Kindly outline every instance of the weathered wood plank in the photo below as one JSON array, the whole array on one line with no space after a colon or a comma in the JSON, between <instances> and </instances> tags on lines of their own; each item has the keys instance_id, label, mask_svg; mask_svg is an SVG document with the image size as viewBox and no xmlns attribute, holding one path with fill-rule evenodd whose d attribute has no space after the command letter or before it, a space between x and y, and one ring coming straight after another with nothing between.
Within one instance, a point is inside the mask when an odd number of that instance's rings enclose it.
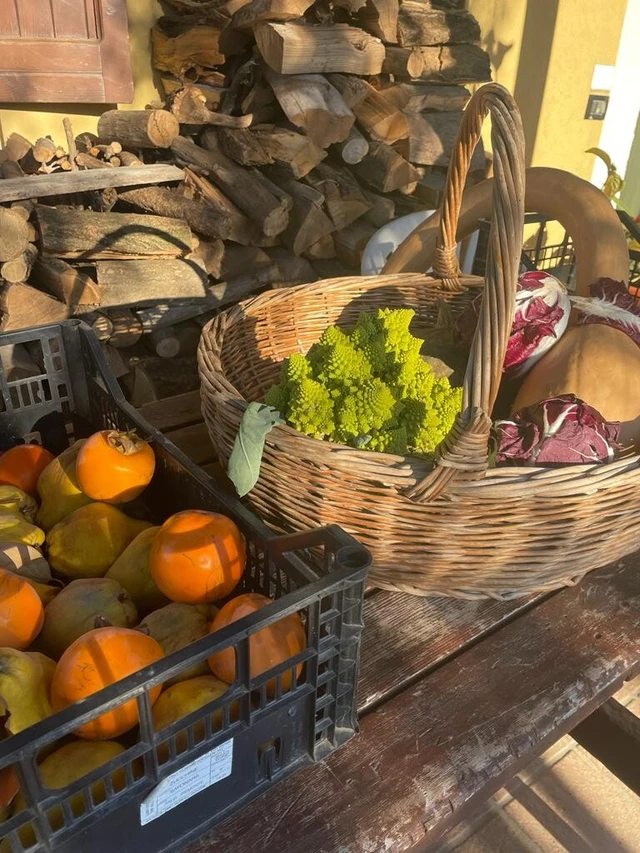
<instances>
[{"instance_id":1,"label":"weathered wood plank","mask_svg":"<svg viewBox=\"0 0 640 853\"><path fill-rule=\"evenodd\" d=\"M640 796L640 719L617 701L611 698L570 732L571 736L621 781L636 794Z\"/></svg>"},{"instance_id":2,"label":"weathered wood plank","mask_svg":"<svg viewBox=\"0 0 640 853\"><path fill-rule=\"evenodd\" d=\"M398 851L436 840L555 740L572 729L618 689L624 678L640 670L640 554L596 572L576 587L554 595L383 704L361 721L361 734L321 764L300 771L210 833L186 848L182 853L201 853L222 849L226 852L264 849L264 825L268 819L270 850L359 853L372 850Z\"/></svg>"},{"instance_id":3,"label":"weathered wood plank","mask_svg":"<svg viewBox=\"0 0 640 853\"><path fill-rule=\"evenodd\" d=\"M150 422L153 426L162 431L177 429L202 420L200 392L196 390L177 395L163 400L154 401L142 406L139 410L140 415Z\"/></svg>"},{"instance_id":4,"label":"weathered wood plank","mask_svg":"<svg viewBox=\"0 0 640 853\"><path fill-rule=\"evenodd\" d=\"M217 457L210 440L205 423L199 423L178 429L165 433L166 437L175 444L198 465L216 461Z\"/></svg>"},{"instance_id":5,"label":"weathered wood plank","mask_svg":"<svg viewBox=\"0 0 640 853\"><path fill-rule=\"evenodd\" d=\"M7 179L0 182L0 203L24 199L41 198L104 189L110 187L140 186L181 181L184 177L184 171L176 166L165 164L153 164L144 166L135 166L72 172L61 172L50 174Z\"/></svg>"}]
</instances>

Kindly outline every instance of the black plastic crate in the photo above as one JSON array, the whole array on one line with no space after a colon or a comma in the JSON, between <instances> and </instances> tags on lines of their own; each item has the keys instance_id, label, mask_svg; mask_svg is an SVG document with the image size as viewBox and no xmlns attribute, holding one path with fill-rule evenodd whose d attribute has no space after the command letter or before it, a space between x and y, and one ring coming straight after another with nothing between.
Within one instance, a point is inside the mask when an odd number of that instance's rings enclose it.
<instances>
[{"instance_id":1,"label":"black plastic crate","mask_svg":"<svg viewBox=\"0 0 640 853\"><path fill-rule=\"evenodd\" d=\"M174 851L293 771L321 759L347 741L357 730L355 693L358 673L364 585L370 560L369 552L337 526L286 536L276 536L235 498L221 491L181 451L138 416L124 398L104 362L97 340L81 321L69 322L0 335L0 347L26 343L45 366L42 375L9 382L0 370L0 450L23 441L38 441L57 453L76 438L104 428L134 429L153 442L157 459L155 475L144 496L151 520L160 522L177 510L189 508L221 511L233 517L247 539L247 571L238 591L259 591L278 600L267 607L0 743L0 769L15 764L28 807L0 826L0 838L8 837L13 851L89 851L93 853ZM39 752L72 732L76 727L131 698L137 700L140 716L139 733L125 744L127 751L65 789L44 789L35 763ZM231 644L236 650L237 680L221 698L161 731L154 731L148 690ZM249 677L249 635L295 611L299 613L307 629L307 647L302 653L252 681ZM24 848L17 833L29 823L36 842ZM300 665L303 669L287 691L283 675ZM105 801L94 800L90 789L99 781L104 785ZM179 798L181 792L189 798L154 818L170 800ZM54 830L49 820L54 806L63 826ZM156 806L146 799L155 792Z\"/></svg>"}]
</instances>

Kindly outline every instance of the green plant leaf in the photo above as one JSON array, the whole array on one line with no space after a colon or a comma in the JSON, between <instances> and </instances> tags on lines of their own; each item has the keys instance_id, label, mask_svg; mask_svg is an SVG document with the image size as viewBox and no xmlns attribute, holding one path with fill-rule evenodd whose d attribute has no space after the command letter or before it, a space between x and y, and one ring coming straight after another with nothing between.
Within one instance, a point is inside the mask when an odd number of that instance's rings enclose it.
<instances>
[{"instance_id":1,"label":"green plant leaf","mask_svg":"<svg viewBox=\"0 0 640 853\"><path fill-rule=\"evenodd\" d=\"M266 437L273 427L284 423L279 413L272 407L253 402L248 405L243 415L240 425L228 463L228 476L233 483L239 496L243 497L252 490L259 478L264 446Z\"/></svg>"}]
</instances>

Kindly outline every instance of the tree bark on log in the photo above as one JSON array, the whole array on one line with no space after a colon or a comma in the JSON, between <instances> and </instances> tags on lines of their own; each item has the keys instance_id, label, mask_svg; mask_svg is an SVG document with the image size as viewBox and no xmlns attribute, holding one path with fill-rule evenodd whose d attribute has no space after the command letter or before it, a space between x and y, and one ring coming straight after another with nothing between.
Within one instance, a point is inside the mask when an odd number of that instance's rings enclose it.
<instances>
[{"instance_id":1,"label":"tree bark on log","mask_svg":"<svg viewBox=\"0 0 640 853\"><path fill-rule=\"evenodd\" d=\"M74 307L82 305L97 305L101 299L97 284L90 276L78 271L61 259L50 257L40 256L34 267L32 282L48 292L67 305Z\"/></svg>"},{"instance_id":2,"label":"tree bark on log","mask_svg":"<svg viewBox=\"0 0 640 853\"><path fill-rule=\"evenodd\" d=\"M336 230L345 228L368 212L371 206L353 175L349 170L322 164L305 180L325 196L325 208Z\"/></svg>"},{"instance_id":3,"label":"tree bark on log","mask_svg":"<svg viewBox=\"0 0 640 853\"><path fill-rule=\"evenodd\" d=\"M491 81L490 61L488 54L477 45L467 45L463 44L427 47L387 47L386 55L382 72L406 79L410 78L428 82L462 83Z\"/></svg>"},{"instance_id":4,"label":"tree bark on log","mask_svg":"<svg viewBox=\"0 0 640 853\"><path fill-rule=\"evenodd\" d=\"M280 22L290 21L302 17L308 8L313 4L314 0L254 0L245 5L234 14L229 25L231 29L250 29L261 21Z\"/></svg>"},{"instance_id":5,"label":"tree bark on log","mask_svg":"<svg viewBox=\"0 0 640 853\"><path fill-rule=\"evenodd\" d=\"M374 189L386 193L405 187L419 180L420 174L413 166L389 146L384 143L378 142L371 145L369 155L359 164L354 167L357 175Z\"/></svg>"},{"instance_id":6,"label":"tree bark on log","mask_svg":"<svg viewBox=\"0 0 640 853\"><path fill-rule=\"evenodd\" d=\"M179 121L167 110L111 110L102 114L98 121L98 134L100 138L109 140L116 139L125 147L142 148L170 148L173 141L180 135Z\"/></svg>"},{"instance_id":7,"label":"tree bark on log","mask_svg":"<svg viewBox=\"0 0 640 853\"><path fill-rule=\"evenodd\" d=\"M404 0L400 6L397 22L398 43L403 46L425 46L451 44L475 43L480 41L481 35L479 24L473 15L466 11L449 11L431 8L423 3L412 0Z\"/></svg>"},{"instance_id":8,"label":"tree bark on log","mask_svg":"<svg viewBox=\"0 0 640 853\"><path fill-rule=\"evenodd\" d=\"M334 230L334 225L323 210L324 195L311 187L289 178L276 167L269 167L268 177L278 184L293 200L293 207L288 228L283 232L282 241L295 255L300 255L311 245Z\"/></svg>"}]
</instances>

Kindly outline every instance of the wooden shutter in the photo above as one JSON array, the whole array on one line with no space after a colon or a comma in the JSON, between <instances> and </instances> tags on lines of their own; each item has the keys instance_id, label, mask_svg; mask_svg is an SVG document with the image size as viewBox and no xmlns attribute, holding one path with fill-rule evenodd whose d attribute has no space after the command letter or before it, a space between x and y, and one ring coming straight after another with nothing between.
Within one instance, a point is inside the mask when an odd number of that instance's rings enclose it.
<instances>
[{"instance_id":1,"label":"wooden shutter","mask_svg":"<svg viewBox=\"0 0 640 853\"><path fill-rule=\"evenodd\" d=\"M83 103L127 103L133 100L133 85L129 47L126 7L126 0L0 0L0 102Z\"/></svg>"}]
</instances>

